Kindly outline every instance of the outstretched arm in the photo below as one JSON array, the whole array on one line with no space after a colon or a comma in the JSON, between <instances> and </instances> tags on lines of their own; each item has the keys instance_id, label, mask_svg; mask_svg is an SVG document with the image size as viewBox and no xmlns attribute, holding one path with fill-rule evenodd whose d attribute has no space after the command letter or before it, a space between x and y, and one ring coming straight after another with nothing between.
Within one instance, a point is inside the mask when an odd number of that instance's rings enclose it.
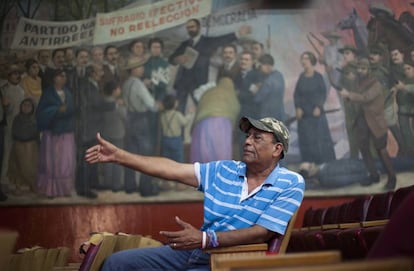
<instances>
[{"instance_id":1,"label":"outstretched arm","mask_svg":"<svg viewBox=\"0 0 414 271\"><path fill-rule=\"evenodd\" d=\"M193 164L186 164L177 162L166 158L160 157L145 156L131 153L119 148L102 138L98 132L97 137L98 144L90 148L86 151L85 160L89 163L110 162L119 164L152 176L167 180L171 180L186 184L194 187L198 187L198 181L195 175Z\"/></svg>"}]
</instances>

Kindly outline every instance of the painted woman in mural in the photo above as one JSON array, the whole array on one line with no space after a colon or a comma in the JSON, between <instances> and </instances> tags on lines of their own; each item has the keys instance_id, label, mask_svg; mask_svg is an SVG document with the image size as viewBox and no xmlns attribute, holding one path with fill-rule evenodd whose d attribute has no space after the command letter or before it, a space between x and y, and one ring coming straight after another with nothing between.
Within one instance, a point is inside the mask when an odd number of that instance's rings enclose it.
<instances>
[{"instance_id":1,"label":"painted woman in mural","mask_svg":"<svg viewBox=\"0 0 414 271\"><path fill-rule=\"evenodd\" d=\"M36 115L39 129L42 133L39 161L39 172L37 180L37 184L38 192L50 198L61 196L71 196L75 176L75 152L74 129L74 116L72 95L69 90L65 87L66 79L66 73L62 70L58 69L53 72L53 84L42 92Z\"/></svg>"},{"instance_id":2,"label":"painted woman in mural","mask_svg":"<svg viewBox=\"0 0 414 271\"><path fill-rule=\"evenodd\" d=\"M199 102L196 115L193 124L190 157L190 162L205 162L219 160L231 160L233 155L232 141L235 124L240 111L240 105L236 95L233 81L228 77L222 77L215 86L209 89L204 93Z\"/></svg>"},{"instance_id":3,"label":"painted woman in mural","mask_svg":"<svg viewBox=\"0 0 414 271\"><path fill-rule=\"evenodd\" d=\"M313 68L317 62L316 56L311 51L303 52L300 58L301 63L304 70L299 77L294 92L294 101L298 123L298 135L301 158L303 162L308 162L321 163L335 160L335 156L334 147L324 109L327 93L326 87L322 75Z\"/></svg>"}]
</instances>

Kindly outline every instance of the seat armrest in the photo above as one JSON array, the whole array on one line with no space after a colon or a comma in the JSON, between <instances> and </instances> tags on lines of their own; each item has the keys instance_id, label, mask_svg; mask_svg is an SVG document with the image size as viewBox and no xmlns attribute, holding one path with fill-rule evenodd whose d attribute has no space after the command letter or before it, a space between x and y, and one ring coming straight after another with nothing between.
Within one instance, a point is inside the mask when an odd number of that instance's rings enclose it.
<instances>
[{"instance_id":1,"label":"seat armrest","mask_svg":"<svg viewBox=\"0 0 414 271\"><path fill-rule=\"evenodd\" d=\"M208 253L212 254L229 253L248 252L267 251L268 247L268 243L257 243L259 244L254 244L240 245L227 247L211 248L204 250Z\"/></svg>"}]
</instances>

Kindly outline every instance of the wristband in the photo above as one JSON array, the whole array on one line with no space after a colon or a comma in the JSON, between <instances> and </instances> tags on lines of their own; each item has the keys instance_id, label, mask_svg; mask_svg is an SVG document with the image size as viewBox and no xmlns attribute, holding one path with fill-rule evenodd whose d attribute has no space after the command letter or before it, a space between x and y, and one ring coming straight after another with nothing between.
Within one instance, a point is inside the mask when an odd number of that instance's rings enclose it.
<instances>
[{"instance_id":1,"label":"wristband","mask_svg":"<svg viewBox=\"0 0 414 271\"><path fill-rule=\"evenodd\" d=\"M207 245L207 234L204 230L202 233L202 249L205 249Z\"/></svg>"},{"instance_id":2,"label":"wristband","mask_svg":"<svg viewBox=\"0 0 414 271\"><path fill-rule=\"evenodd\" d=\"M219 244L217 236L215 231L213 230L208 229L207 232L207 234L209 238L209 242L208 246L211 247L215 248L219 246Z\"/></svg>"}]
</instances>

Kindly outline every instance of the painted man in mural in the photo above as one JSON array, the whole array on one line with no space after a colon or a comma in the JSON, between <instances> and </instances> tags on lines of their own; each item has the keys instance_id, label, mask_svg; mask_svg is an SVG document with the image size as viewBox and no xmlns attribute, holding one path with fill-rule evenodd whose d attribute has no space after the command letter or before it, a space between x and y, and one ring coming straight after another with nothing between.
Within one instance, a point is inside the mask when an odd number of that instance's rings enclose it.
<instances>
[{"instance_id":1,"label":"painted man in mural","mask_svg":"<svg viewBox=\"0 0 414 271\"><path fill-rule=\"evenodd\" d=\"M358 142L360 151L366 166L370 174L369 178L364 185L369 185L380 181L380 177L369 148L370 144L370 140L372 140L379 157L388 175L388 180L384 188L387 190L393 190L396 185L396 175L388 153L386 148L387 138L387 126L384 113L384 98L382 94L382 86L378 81L371 73L368 59L364 58L359 60L357 69L359 78L358 92L350 92L344 89L340 92L341 97L348 99L354 103L360 104L362 109L358 115L356 121L356 129L358 129Z\"/></svg>"},{"instance_id":2,"label":"painted man in mural","mask_svg":"<svg viewBox=\"0 0 414 271\"><path fill-rule=\"evenodd\" d=\"M194 90L208 81L209 72L210 58L215 50L220 46L237 40L239 35L242 36L250 33L250 27L246 26L240 28L238 32L215 37L207 37L201 34L201 24L199 20L195 19L190 19L186 24L187 32L190 38L180 44L180 45L172 54L169 58L169 62L174 65L180 65L175 81L174 87L176 91L179 102L179 108L181 112L184 112L187 102L187 98L192 96ZM193 55L196 59L193 65L189 65L189 51L197 56Z\"/></svg>"}]
</instances>

